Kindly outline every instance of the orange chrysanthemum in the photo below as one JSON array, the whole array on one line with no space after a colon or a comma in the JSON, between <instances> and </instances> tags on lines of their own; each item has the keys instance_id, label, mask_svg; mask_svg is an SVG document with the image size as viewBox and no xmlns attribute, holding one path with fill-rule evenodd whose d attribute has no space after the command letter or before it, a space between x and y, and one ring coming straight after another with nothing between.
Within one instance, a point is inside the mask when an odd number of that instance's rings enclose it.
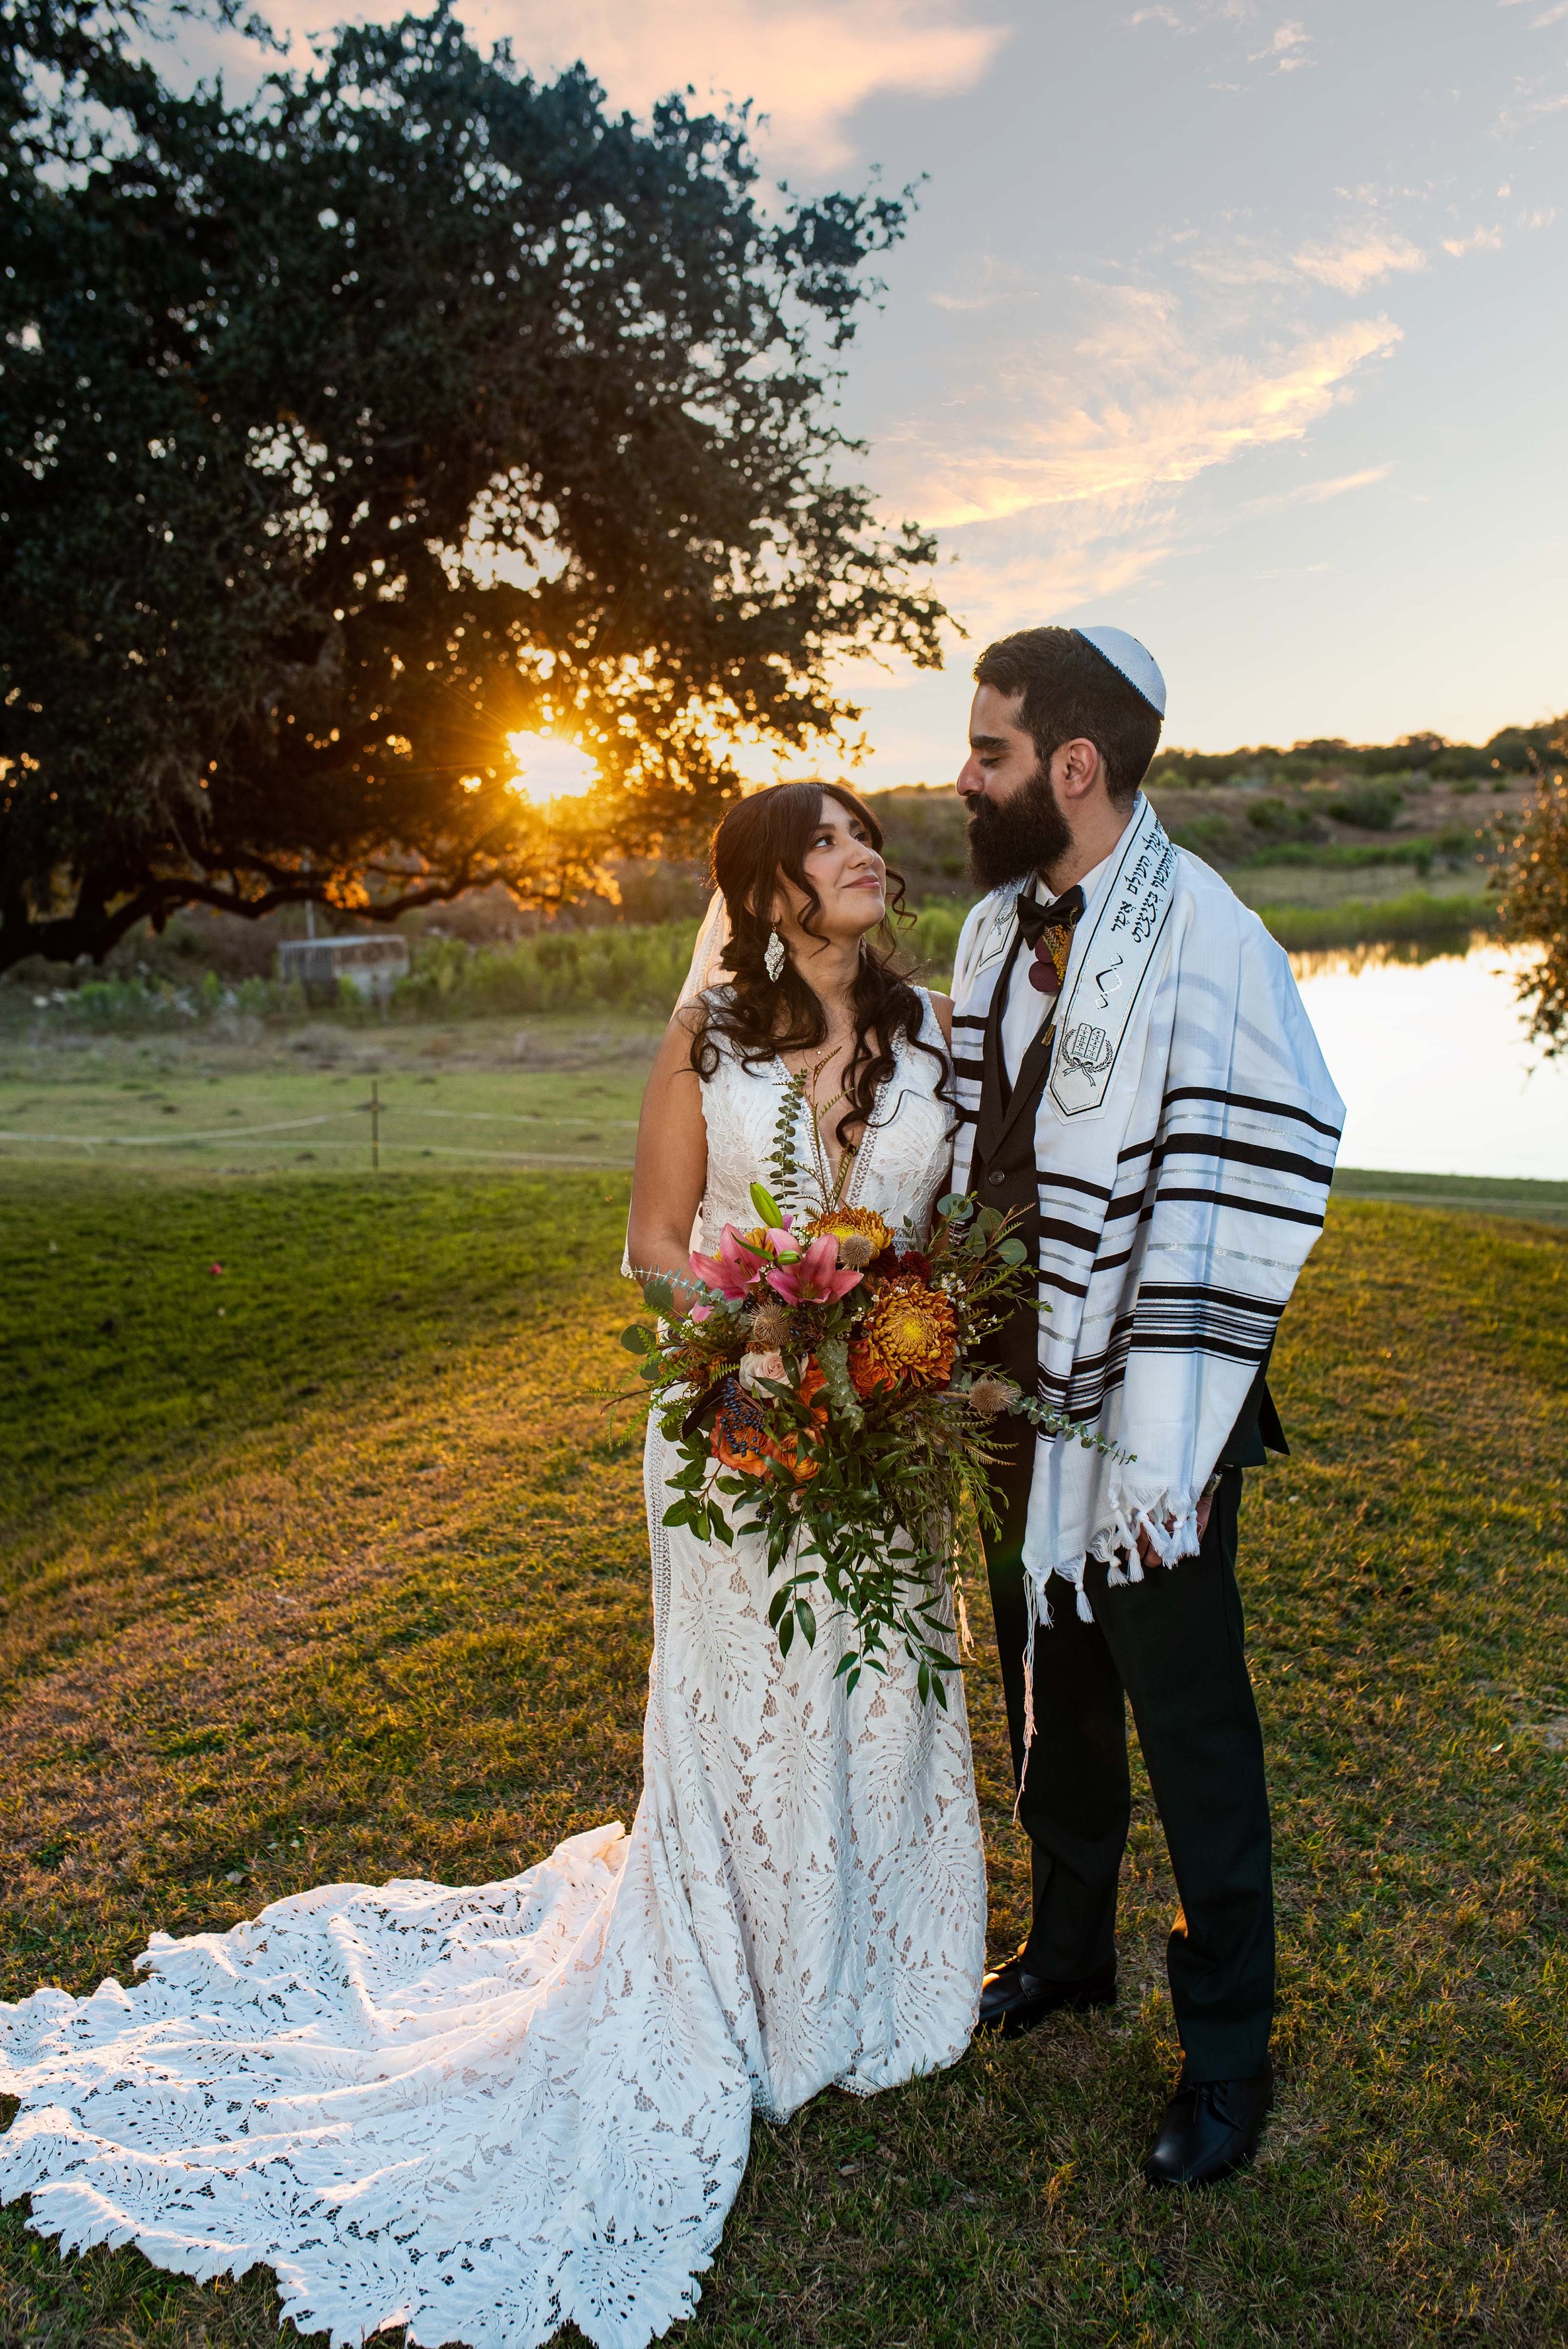
<instances>
[{"instance_id":1,"label":"orange chrysanthemum","mask_svg":"<svg viewBox=\"0 0 1568 2349\"><path fill-rule=\"evenodd\" d=\"M945 1384L951 1376L956 1347L955 1314L951 1301L916 1277L892 1278L884 1283L861 1336L850 1347L849 1362L851 1381L861 1395L903 1384L923 1389Z\"/></svg>"},{"instance_id":2,"label":"orange chrysanthemum","mask_svg":"<svg viewBox=\"0 0 1568 2349\"><path fill-rule=\"evenodd\" d=\"M798 1482L806 1482L817 1473L819 1463L799 1457L799 1436L793 1433L782 1439L773 1436L766 1411L733 1380L727 1382L726 1397L715 1416L710 1448L722 1464L737 1473L762 1477L770 1459L789 1469ZM811 1408L812 1426L820 1428L827 1424L827 1407L813 1401L826 1381L814 1358L808 1361L798 1391L799 1401Z\"/></svg>"}]
</instances>

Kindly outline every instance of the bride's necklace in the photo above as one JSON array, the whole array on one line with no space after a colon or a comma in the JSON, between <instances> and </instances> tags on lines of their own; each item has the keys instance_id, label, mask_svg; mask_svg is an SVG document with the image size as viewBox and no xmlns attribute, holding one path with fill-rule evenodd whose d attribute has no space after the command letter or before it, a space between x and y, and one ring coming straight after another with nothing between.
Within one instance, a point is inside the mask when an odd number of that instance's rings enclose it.
<instances>
[{"instance_id":1,"label":"bride's necklace","mask_svg":"<svg viewBox=\"0 0 1568 2349\"><path fill-rule=\"evenodd\" d=\"M847 1143L841 1145L837 1170L830 1176L821 1130L823 1119L846 1097L843 1086L827 1102L819 1105L816 1091L823 1071L835 1056L831 1050L811 1070L807 1096L810 1106L810 1133L817 1180L824 1201L824 1211L830 1213L840 1206L855 1155L855 1144Z\"/></svg>"}]
</instances>

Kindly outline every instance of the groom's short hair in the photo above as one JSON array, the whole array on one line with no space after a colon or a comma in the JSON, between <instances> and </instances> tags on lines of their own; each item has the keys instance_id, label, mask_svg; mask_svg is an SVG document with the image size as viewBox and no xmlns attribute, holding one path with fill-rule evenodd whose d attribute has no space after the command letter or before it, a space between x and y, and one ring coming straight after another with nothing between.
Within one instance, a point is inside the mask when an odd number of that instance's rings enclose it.
<instances>
[{"instance_id":1,"label":"groom's short hair","mask_svg":"<svg viewBox=\"0 0 1568 2349\"><path fill-rule=\"evenodd\" d=\"M1079 738L1094 741L1105 761L1109 795L1115 803L1130 804L1150 765L1162 727L1159 714L1106 657L1073 628L1043 626L1017 632L990 644L975 666L974 678L1010 698L1022 695L1019 722L1034 740L1042 772L1061 744Z\"/></svg>"}]
</instances>

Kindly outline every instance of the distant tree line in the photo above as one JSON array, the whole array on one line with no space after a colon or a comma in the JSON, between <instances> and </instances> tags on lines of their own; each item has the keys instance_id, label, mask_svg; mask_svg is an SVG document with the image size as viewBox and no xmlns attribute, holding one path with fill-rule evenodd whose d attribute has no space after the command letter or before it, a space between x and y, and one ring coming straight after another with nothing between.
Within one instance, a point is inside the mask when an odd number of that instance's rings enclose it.
<instances>
[{"instance_id":1,"label":"distant tree line","mask_svg":"<svg viewBox=\"0 0 1568 2349\"><path fill-rule=\"evenodd\" d=\"M1287 750L1264 744L1221 753L1161 748L1157 756L1156 781L1216 785L1266 777L1270 781L1305 782L1331 778L1371 778L1423 774L1439 782L1537 773L1551 757L1563 720L1552 720L1534 727L1507 726L1481 745L1451 742L1437 733L1418 732L1385 745L1357 745L1334 737L1294 742Z\"/></svg>"}]
</instances>

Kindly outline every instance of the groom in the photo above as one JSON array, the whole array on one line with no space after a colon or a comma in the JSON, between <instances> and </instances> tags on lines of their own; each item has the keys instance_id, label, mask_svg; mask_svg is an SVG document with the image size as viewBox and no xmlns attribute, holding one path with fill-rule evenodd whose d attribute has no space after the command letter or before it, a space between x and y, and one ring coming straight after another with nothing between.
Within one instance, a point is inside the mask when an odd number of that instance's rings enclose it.
<instances>
[{"instance_id":1,"label":"groom","mask_svg":"<svg viewBox=\"0 0 1568 2349\"><path fill-rule=\"evenodd\" d=\"M985 1981L978 2027L1015 2036L1057 2010L1109 2006L1116 1994L1115 1918L1130 1802L1124 1703L1130 1702L1182 1901L1167 1959L1183 2069L1145 2168L1151 2184L1202 2185L1252 2158L1270 2102L1274 1963L1270 1825L1261 1731L1247 1670L1235 1568L1243 1470L1286 1446L1264 1377L1277 1320L1321 1223L1342 1113L1282 953L1215 874L1170 843L1140 788L1161 732L1165 684L1145 647L1116 628L1040 627L991 645L976 666L968 758L959 777L975 874L988 893L965 923L954 982L960 1124L954 1185L1019 1217L1048 1313L1021 1310L991 1344L1023 1392L1096 1430L1099 1448L1047 1437L1010 1418L987 1557L1023 1824L1032 1841L1033 1920L1018 1954Z\"/></svg>"}]
</instances>

